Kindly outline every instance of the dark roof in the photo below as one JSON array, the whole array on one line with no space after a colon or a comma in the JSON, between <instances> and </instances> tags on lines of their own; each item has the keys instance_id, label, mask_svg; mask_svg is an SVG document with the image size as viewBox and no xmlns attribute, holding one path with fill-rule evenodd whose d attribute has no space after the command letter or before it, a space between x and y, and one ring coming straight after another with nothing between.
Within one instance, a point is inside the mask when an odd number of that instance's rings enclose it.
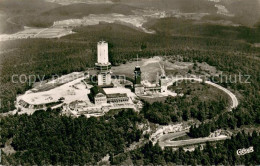
<instances>
[{"instance_id":1,"label":"dark roof","mask_svg":"<svg viewBox=\"0 0 260 166\"><path fill-rule=\"evenodd\" d=\"M140 66L136 66L135 69L135 71L141 71L141 70Z\"/></svg>"},{"instance_id":2,"label":"dark roof","mask_svg":"<svg viewBox=\"0 0 260 166\"><path fill-rule=\"evenodd\" d=\"M106 95L103 89L104 88L102 88L98 86L95 86L90 89L91 93L91 95L92 93L94 97L95 96L99 93L101 93L105 95Z\"/></svg>"},{"instance_id":3,"label":"dark roof","mask_svg":"<svg viewBox=\"0 0 260 166\"><path fill-rule=\"evenodd\" d=\"M127 97L127 94L125 93L119 94L121 93L118 93L114 94L107 94L107 98L111 98L122 97Z\"/></svg>"},{"instance_id":4,"label":"dark roof","mask_svg":"<svg viewBox=\"0 0 260 166\"><path fill-rule=\"evenodd\" d=\"M111 98L122 97L127 97L127 94L125 93L120 93L108 94L107 95L103 89L104 88L99 86L95 86L90 89L91 93L94 97L98 94L101 93L107 96L107 98Z\"/></svg>"}]
</instances>

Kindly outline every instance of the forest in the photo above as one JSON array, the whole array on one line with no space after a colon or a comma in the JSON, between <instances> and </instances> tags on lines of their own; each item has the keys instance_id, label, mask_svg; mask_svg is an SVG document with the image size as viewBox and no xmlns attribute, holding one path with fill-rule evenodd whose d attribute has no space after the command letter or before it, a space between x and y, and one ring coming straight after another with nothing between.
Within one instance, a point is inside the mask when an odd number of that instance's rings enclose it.
<instances>
[{"instance_id":1,"label":"forest","mask_svg":"<svg viewBox=\"0 0 260 166\"><path fill-rule=\"evenodd\" d=\"M252 135L242 132L223 142L219 142L212 144L208 143L204 146L202 151L198 146L193 152L185 152L182 147L175 151L171 148L165 148L163 151L157 143L153 146L151 142L148 143L141 148L131 152L130 156L133 161L134 165L148 165L152 164L157 165L169 165L173 164L180 165L256 165L260 163L260 136L254 131ZM247 148L251 146L253 146L255 152L247 154L243 156L238 156L236 152L238 149Z\"/></svg>"},{"instance_id":2,"label":"forest","mask_svg":"<svg viewBox=\"0 0 260 166\"><path fill-rule=\"evenodd\" d=\"M23 93L31 87L30 83L12 83L12 74L38 75L43 76L47 79L54 75L61 75L76 71L83 71L93 66L96 60L96 42L102 39L109 42L109 56L113 65L117 65L131 61L138 53L139 57L168 56L183 56L183 61L196 62L205 62L221 71L225 74L234 76L240 73L244 75L250 75L250 83L237 82L239 83L225 82L219 83L239 96L239 107L229 112L223 112L226 106L224 101L219 103L211 102L203 103L198 100L193 99L195 105L194 109L191 103L187 104L186 98L168 99L166 103L155 103L151 105L147 104L140 115L130 110L126 110L112 117L88 118L83 117L75 118L57 115L59 111L38 111L32 115L17 115L6 117L1 117L1 148L8 140L12 139L12 145L17 152L9 156L2 155L4 163L16 165L23 163L31 165L56 164L66 165L75 164L94 164L107 154L111 154L111 162L117 164L130 157L134 164L148 164L152 163L161 165L170 163L185 164L200 164L204 165L215 164L233 165L238 164L250 164L255 165L260 163L259 154L259 135L255 132L251 134L240 133L228 140L214 144L207 144L203 151L197 149L193 152L185 152L182 148L175 152L170 149L161 150L158 145L153 146L149 143L127 154L123 153L123 149L141 138L141 131L136 128L136 124L147 118L151 122L159 124L166 124L178 121L194 118L204 122L197 126L193 126L189 135L193 137L199 137L207 135L209 131L221 128L226 129L236 129L244 126L253 128L260 124L260 79L259 75L260 71L259 59L260 55L260 48L254 47L252 42L247 39L247 33L259 36L259 28L247 28L240 30L245 34L234 37L230 40L221 35L215 35L214 27L207 29L204 35L190 36L174 35L164 30L154 34L147 34L118 24L101 24L96 26L80 27L73 30L78 33L57 39L32 39L1 42L1 48L3 52L0 56L0 93L1 105L0 112L6 112L15 109L14 104L17 93ZM234 154L236 149L254 145L255 152L239 157ZM237 29L230 28L229 31L237 31ZM179 107L173 109L173 105ZM184 109L186 104L188 109ZM216 117L218 113L222 114ZM253 40L257 41L258 37ZM229 27L221 27L224 29Z\"/></svg>"},{"instance_id":3,"label":"forest","mask_svg":"<svg viewBox=\"0 0 260 166\"><path fill-rule=\"evenodd\" d=\"M223 99L219 98L221 100L217 101L205 101L203 102L198 100L198 96L194 96L191 100L193 102L189 102L189 101L186 96L182 96L184 97L173 98L175 97L168 97L165 102L156 102L152 104L145 102L144 107L141 112L144 116L147 119L151 122L160 124L161 125L166 125L170 123L175 122L187 121L192 118L198 119L198 120L202 122L207 119L211 119L225 111L227 106L227 101Z\"/></svg>"},{"instance_id":4,"label":"forest","mask_svg":"<svg viewBox=\"0 0 260 166\"><path fill-rule=\"evenodd\" d=\"M192 126L188 135L195 138L208 136L210 132L212 132L218 129L235 129L239 128L243 126L249 126L251 125L255 126L259 126L260 122L260 115L259 108L256 110L252 110L255 112L246 112L246 110L240 106L234 110L232 111L234 112L226 112L222 114L217 118L213 120L211 120L205 123L203 123L198 126Z\"/></svg>"},{"instance_id":5,"label":"forest","mask_svg":"<svg viewBox=\"0 0 260 166\"><path fill-rule=\"evenodd\" d=\"M138 114L132 110L117 110L118 113L111 116L106 116L98 118L93 117L88 119L84 116L76 118L59 115L60 111L59 109L55 110L48 109L47 111L37 111L32 116L24 115L19 116L17 115L1 120L1 148L8 139L12 139L11 145L17 153L6 156L3 154L2 162L8 165L45 165L43 164L52 165L72 165L77 164L81 165L86 164L95 164L108 154L116 155L123 152L125 148L135 141L138 141L141 137L142 132L137 128L137 124L142 122L142 118L138 116Z\"/></svg>"}]
</instances>

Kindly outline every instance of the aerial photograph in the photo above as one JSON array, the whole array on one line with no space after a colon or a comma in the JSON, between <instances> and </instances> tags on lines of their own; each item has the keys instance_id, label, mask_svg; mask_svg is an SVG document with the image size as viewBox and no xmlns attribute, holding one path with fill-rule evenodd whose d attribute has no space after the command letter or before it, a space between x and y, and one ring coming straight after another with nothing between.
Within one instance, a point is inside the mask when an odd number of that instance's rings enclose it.
<instances>
[{"instance_id":1,"label":"aerial photograph","mask_svg":"<svg viewBox=\"0 0 260 166\"><path fill-rule=\"evenodd\" d=\"M108 166L112 165L127 166L223 165L260 165L260 0L0 0L0 166Z\"/></svg>"}]
</instances>

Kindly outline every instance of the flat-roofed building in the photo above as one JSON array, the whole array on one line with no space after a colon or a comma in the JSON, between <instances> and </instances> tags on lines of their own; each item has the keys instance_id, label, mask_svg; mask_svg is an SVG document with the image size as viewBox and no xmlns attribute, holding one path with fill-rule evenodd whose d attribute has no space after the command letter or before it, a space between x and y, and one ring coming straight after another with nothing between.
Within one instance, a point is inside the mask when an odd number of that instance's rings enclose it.
<instances>
[{"instance_id":1,"label":"flat-roofed building","mask_svg":"<svg viewBox=\"0 0 260 166\"><path fill-rule=\"evenodd\" d=\"M103 88L99 86L96 86L91 89L91 95L89 95L90 99L93 95L93 100L96 105L104 105L108 103L125 103L129 102L130 98L128 97L127 93L132 92L128 89L122 88Z\"/></svg>"},{"instance_id":2,"label":"flat-roofed building","mask_svg":"<svg viewBox=\"0 0 260 166\"><path fill-rule=\"evenodd\" d=\"M100 105L107 104L107 99L106 95L102 93L100 93L96 94L96 96L94 97L94 101L96 105Z\"/></svg>"},{"instance_id":3,"label":"flat-roofed building","mask_svg":"<svg viewBox=\"0 0 260 166\"><path fill-rule=\"evenodd\" d=\"M126 93L123 93L119 94L121 93L117 93L115 94L107 94L107 102L110 103L124 103L129 101L129 98Z\"/></svg>"}]
</instances>

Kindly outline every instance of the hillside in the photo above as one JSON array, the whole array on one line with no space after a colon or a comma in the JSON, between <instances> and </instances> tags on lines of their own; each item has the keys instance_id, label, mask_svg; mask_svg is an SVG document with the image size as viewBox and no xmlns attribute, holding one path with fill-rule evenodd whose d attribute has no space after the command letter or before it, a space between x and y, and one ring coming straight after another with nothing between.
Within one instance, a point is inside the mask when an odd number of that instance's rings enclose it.
<instances>
[{"instance_id":1,"label":"hillside","mask_svg":"<svg viewBox=\"0 0 260 166\"><path fill-rule=\"evenodd\" d=\"M162 1L154 0L141 0L143 1L135 0L130 1L126 0L118 0L114 2L130 5L132 6L145 7L152 7L157 9L164 10L168 11L177 10L184 13L208 13L212 16L216 16L222 19L232 21L237 24L241 24L247 26L253 26L259 22L260 22L260 14L259 10L260 8L260 4L259 0L214 0L160 0ZM214 5L220 5L220 10ZM229 14L232 16L225 16L225 14ZM228 13L225 13L225 8ZM221 15L216 13L221 12Z\"/></svg>"},{"instance_id":2,"label":"hillside","mask_svg":"<svg viewBox=\"0 0 260 166\"><path fill-rule=\"evenodd\" d=\"M0 164L5 165L256 165L260 163L260 24L260 0L0 0L0 124L1 128L0 145ZM104 96L94 92L97 87ZM141 70L141 83L141 87L138 78ZM100 71L94 68L96 61Z\"/></svg>"},{"instance_id":3,"label":"hillside","mask_svg":"<svg viewBox=\"0 0 260 166\"><path fill-rule=\"evenodd\" d=\"M62 6L58 4L44 1L40 0L26 0L22 2L18 0L4 0L0 2L0 10L2 11L0 17L1 22L0 29L0 33L13 33L23 29L23 26L36 27L48 27L53 25L54 21L56 21L77 18L81 18L90 14L104 14L117 13L126 15L133 14L131 10L137 9L137 7L131 7L126 5L118 4L71 4L66 6Z\"/></svg>"},{"instance_id":4,"label":"hillside","mask_svg":"<svg viewBox=\"0 0 260 166\"><path fill-rule=\"evenodd\" d=\"M77 18L81 18L90 14L101 14L118 13L127 15L132 14L132 10L137 8L127 6L125 5L104 4L101 5L99 4L73 4L65 6L64 6L53 9L50 10L39 14L37 16L33 16L29 19L24 20L24 23L28 26L37 26L37 24L43 25L41 27L51 26L55 20L56 21L70 19Z\"/></svg>"},{"instance_id":5,"label":"hillside","mask_svg":"<svg viewBox=\"0 0 260 166\"><path fill-rule=\"evenodd\" d=\"M80 27L74 30L78 33L57 39L32 39L1 42L1 48L4 52L0 53L0 96L3 105L1 112L14 109L13 104L16 95L24 92L31 87L28 80L23 84L12 82L12 75L36 75L46 79L55 74L60 75L83 70L94 65L96 61L96 42L103 39L109 42L110 60L113 65L124 63L136 57L136 53L141 57L148 57L164 55L174 58L181 56L185 62L206 62L220 71L234 76L239 73L250 75L250 84L240 83L222 83L221 86L231 89L234 93L239 94L239 107L231 112L227 112L219 117L210 121L194 131L197 133L196 138L209 133L208 127L213 131L219 128L238 128L245 124L252 128L260 124L260 113L259 74L260 68L259 64L260 50L241 40L226 39L222 37L212 36L195 32L196 28L191 28L196 36L187 36L180 32L179 36L170 36L168 31L164 30L156 34L147 34L122 25L112 24L102 24L94 26ZM124 150L131 142L140 140L140 132L135 125L143 118L147 118L131 111L125 111L111 118L105 116L100 118L91 118L87 119L83 117L74 118L58 115L59 110L38 111L31 116L24 115L18 116L3 117L2 123L3 129L1 145L13 138L12 145L17 153L2 157L4 162L15 165L20 162L28 164L45 164L41 161L52 164L95 164L111 151L116 157L110 159L114 165L126 160ZM204 154L195 152L190 153L178 152L161 151L159 147L146 144L128 154L136 165L153 163L166 164L161 161L172 162L182 164L189 164L195 159L194 163L204 164L225 163L227 164L244 162L245 157L235 158L230 161L226 159L220 160L216 158L204 160L205 156L198 157L194 154ZM157 104L156 111L150 112L163 114L163 118L168 116L167 105ZM229 154L229 148L220 142L221 150L225 149L225 156L235 156L235 153ZM184 110L188 107L181 99L177 105ZM215 113L224 108L214 103ZM255 142L256 152L251 154L249 159L254 158L259 148ZM214 155L222 156L224 154L215 152L215 148L210 148ZM159 152L160 160L149 157ZM187 158L176 159L177 154L181 154ZM240 148L241 140L235 148ZM186 119L186 110L182 117ZM247 160L251 165L255 161ZM167 100L176 105L174 100ZM233 147L232 142L226 142ZM173 157L169 158L169 152ZM205 157L212 156L211 153ZM194 158L188 155L193 154ZM224 26L223 30L228 27Z\"/></svg>"},{"instance_id":6,"label":"hillside","mask_svg":"<svg viewBox=\"0 0 260 166\"><path fill-rule=\"evenodd\" d=\"M0 28L0 34L3 33L14 33L23 29L23 26L27 25L22 21L26 19L30 19L29 15L30 16L36 16L42 12L61 6L55 3L51 3L40 0L22 0L24 1L16 0L1 0L0 3L0 12L1 10L0 17L1 15L0 20L1 21Z\"/></svg>"},{"instance_id":7,"label":"hillside","mask_svg":"<svg viewBox=\"0 0 260 166\"><path fill-rule=\"evenodd\" d=\"M185 20L173 18L163 18L165 19L155 20L157 21L150 22L145 25L147 28L155 30L158 33L167 33L168 35L177 36L181 36L186 35L184 36L203 37L209 37L230 40L237 40L235 41L243 40L250 43L259 43L260 41L260 26L254 27L255 28L251 28L244 26L224 26L220 24L219 25L208 23L206 23L206 19L198 21L190 20Z\"/></svg>"},{"instance_id":8,"label":"hillside","mask_svg":"<svg viewBox=\"0 0 260 166\"><path fill-rule=\"evenodd\" d=\"M58 39L31 39L2 42L1 47L2 53L0 54L1 76L1 91L0 96L3 100L3 106L1 111L4 112L14 108L12 104L15 98L17 92L22 93L29 88L27 84L13 84L11 81L12 74L24 74L29 75L31 74L44 75L46 79L51 77L52 74L65 74L74 71L84 70L86 67L94 65L96 52L96 42L102 39L110 42L110 59L113 65L120 64L136 57L136 53L141 57L149 57L161 55L180 55L185 57L185 59L192 59L201 61L205 61L223 71L234 73L243 71L251 74L254 82L253 86L260 86L256 84L258 78L257 74L259 65L259 48L255 48L244 41L232 39L227 39L224 37L213 36L204 32L202 35L196 31L196 28L190 28L190 34L197 34L195 35L187 35L183 33L187 31L180 31L178 35L169 36L169 30L161 28L161 32L157 34L147 34L122 25L112 24L101 24L95 26L81 27L74 29L77 33ZM145 45L147 47L140 52L141 45ZM229 27L223 26L221 30L228 30ZM249 33L255 30L248 28ZM209 27L205 26L205 29L210 29ZM233 83L232 86L238 86ZM8 107L8 100L10 103Z\"/></svg>"}]
</instances>

